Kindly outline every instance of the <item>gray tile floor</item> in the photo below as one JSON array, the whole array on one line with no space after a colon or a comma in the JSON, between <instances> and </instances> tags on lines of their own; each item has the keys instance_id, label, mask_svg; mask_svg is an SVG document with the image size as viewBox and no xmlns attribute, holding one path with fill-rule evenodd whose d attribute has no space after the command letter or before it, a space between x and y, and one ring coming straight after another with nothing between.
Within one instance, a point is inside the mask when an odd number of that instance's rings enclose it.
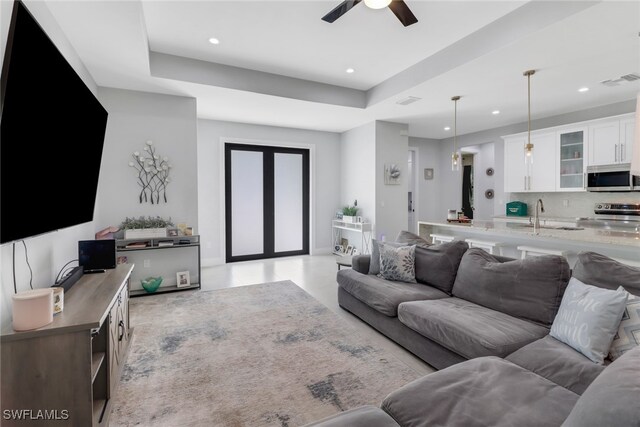
<instances>
[{"instance_id":1,"label":"gray tile floor","mask_svg":"<svg viewBox=\"0 0 640 427\"><path fill-rule=\"evenodd\" d=\"M204 291L284 280L291 280L345 320L358 334L371 340L372 344L383 348L420 374L426 374L434 372L433 368L376 331L356 317L342 309L338 306L336 277L337 267L334 255L317 255L315 256L302 256L233 263L212 267L206 267L202 269L202 287Z\"/></svg>"}]
</instances>

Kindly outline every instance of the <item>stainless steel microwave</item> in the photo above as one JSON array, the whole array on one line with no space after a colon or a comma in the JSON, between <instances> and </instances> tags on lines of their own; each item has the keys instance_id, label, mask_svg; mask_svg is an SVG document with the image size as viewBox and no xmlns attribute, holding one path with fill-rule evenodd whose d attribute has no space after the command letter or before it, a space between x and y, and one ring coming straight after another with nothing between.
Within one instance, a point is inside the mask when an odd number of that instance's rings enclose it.
<instances>
[{"instance_id":1,"label":"stainless steel microwave","mask_svg":"<svg viewBox=\"0 0 640 427\"><path fill-rule=\"evenodd\" d=\"M587 169L587 190L595 192L640 191L640 176L630 174L630 163L622 164L595 166L589 166Z\"/></svg>"}]
</instances>

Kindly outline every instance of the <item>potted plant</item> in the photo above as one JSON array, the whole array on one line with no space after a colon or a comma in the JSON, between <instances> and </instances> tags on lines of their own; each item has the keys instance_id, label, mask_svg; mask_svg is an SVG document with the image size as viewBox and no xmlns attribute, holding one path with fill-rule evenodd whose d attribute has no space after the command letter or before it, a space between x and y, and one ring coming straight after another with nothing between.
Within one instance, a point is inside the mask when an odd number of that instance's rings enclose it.
<instances>
[{"instance_id":1,"label":"potted plant","mask_svg":"<svg viewBox=\"0 0 640 427\"><path fill-rule=\"evenodd\" d=\"M343 215L343 222L350 223L356 223L357 213L358 210L357 205L357 200L355 200L353 206L347 206L343 207L342 211Z\"/></svg>"},{"instance_id":2,"label":"potted plant","mask_svg":"<svg viewBox=\"0 0 640 427\"><path fill-rule=\"evenodd\" d=\"M145 217L141 216L137 218L132 218L126 217L124 221L121 223L120 228L125 231L124 239L152 238L167 237L167 227L172 227L174 224L171 219L164 219L158 216L154 217Z\"/></svg>"}]
</instances>

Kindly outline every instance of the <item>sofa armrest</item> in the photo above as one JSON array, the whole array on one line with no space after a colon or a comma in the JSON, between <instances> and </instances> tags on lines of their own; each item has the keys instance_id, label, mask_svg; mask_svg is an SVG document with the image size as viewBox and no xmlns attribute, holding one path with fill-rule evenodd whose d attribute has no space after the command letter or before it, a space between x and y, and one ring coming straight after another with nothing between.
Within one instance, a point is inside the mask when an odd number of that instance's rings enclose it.
<instances>
[{"instance_id":1,"label":"sofa armrest","mask_svg":"<svg viewBox=\"0 0 640 427\"><path fill-rule=\"evenodd\" d=\"M368 274L369 272L370 259L370 255L357 255L352 257L352 269L360 273L364 274Z\"/></svg>"}]
</instances>

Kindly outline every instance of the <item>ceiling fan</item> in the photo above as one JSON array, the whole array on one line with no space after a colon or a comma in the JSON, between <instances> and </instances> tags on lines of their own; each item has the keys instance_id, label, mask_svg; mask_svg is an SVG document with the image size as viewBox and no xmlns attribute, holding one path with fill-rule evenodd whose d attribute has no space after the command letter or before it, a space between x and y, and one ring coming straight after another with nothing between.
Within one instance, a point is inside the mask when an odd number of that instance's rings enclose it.
<instances>
[{"instance_id":1,"label":"ceiling fan","mask_svg":"<svg viewBox=\"0 0 640 427\"><path fill-rule=\"evenodd\" d=\"M387 7L392 11L405 27L407 27L419 21L418 20L403 0L364 0L365 5L373 9L381 9ZM363 0L345 0L321 19L331 24Z\"/></svg>"}]
</instances>

